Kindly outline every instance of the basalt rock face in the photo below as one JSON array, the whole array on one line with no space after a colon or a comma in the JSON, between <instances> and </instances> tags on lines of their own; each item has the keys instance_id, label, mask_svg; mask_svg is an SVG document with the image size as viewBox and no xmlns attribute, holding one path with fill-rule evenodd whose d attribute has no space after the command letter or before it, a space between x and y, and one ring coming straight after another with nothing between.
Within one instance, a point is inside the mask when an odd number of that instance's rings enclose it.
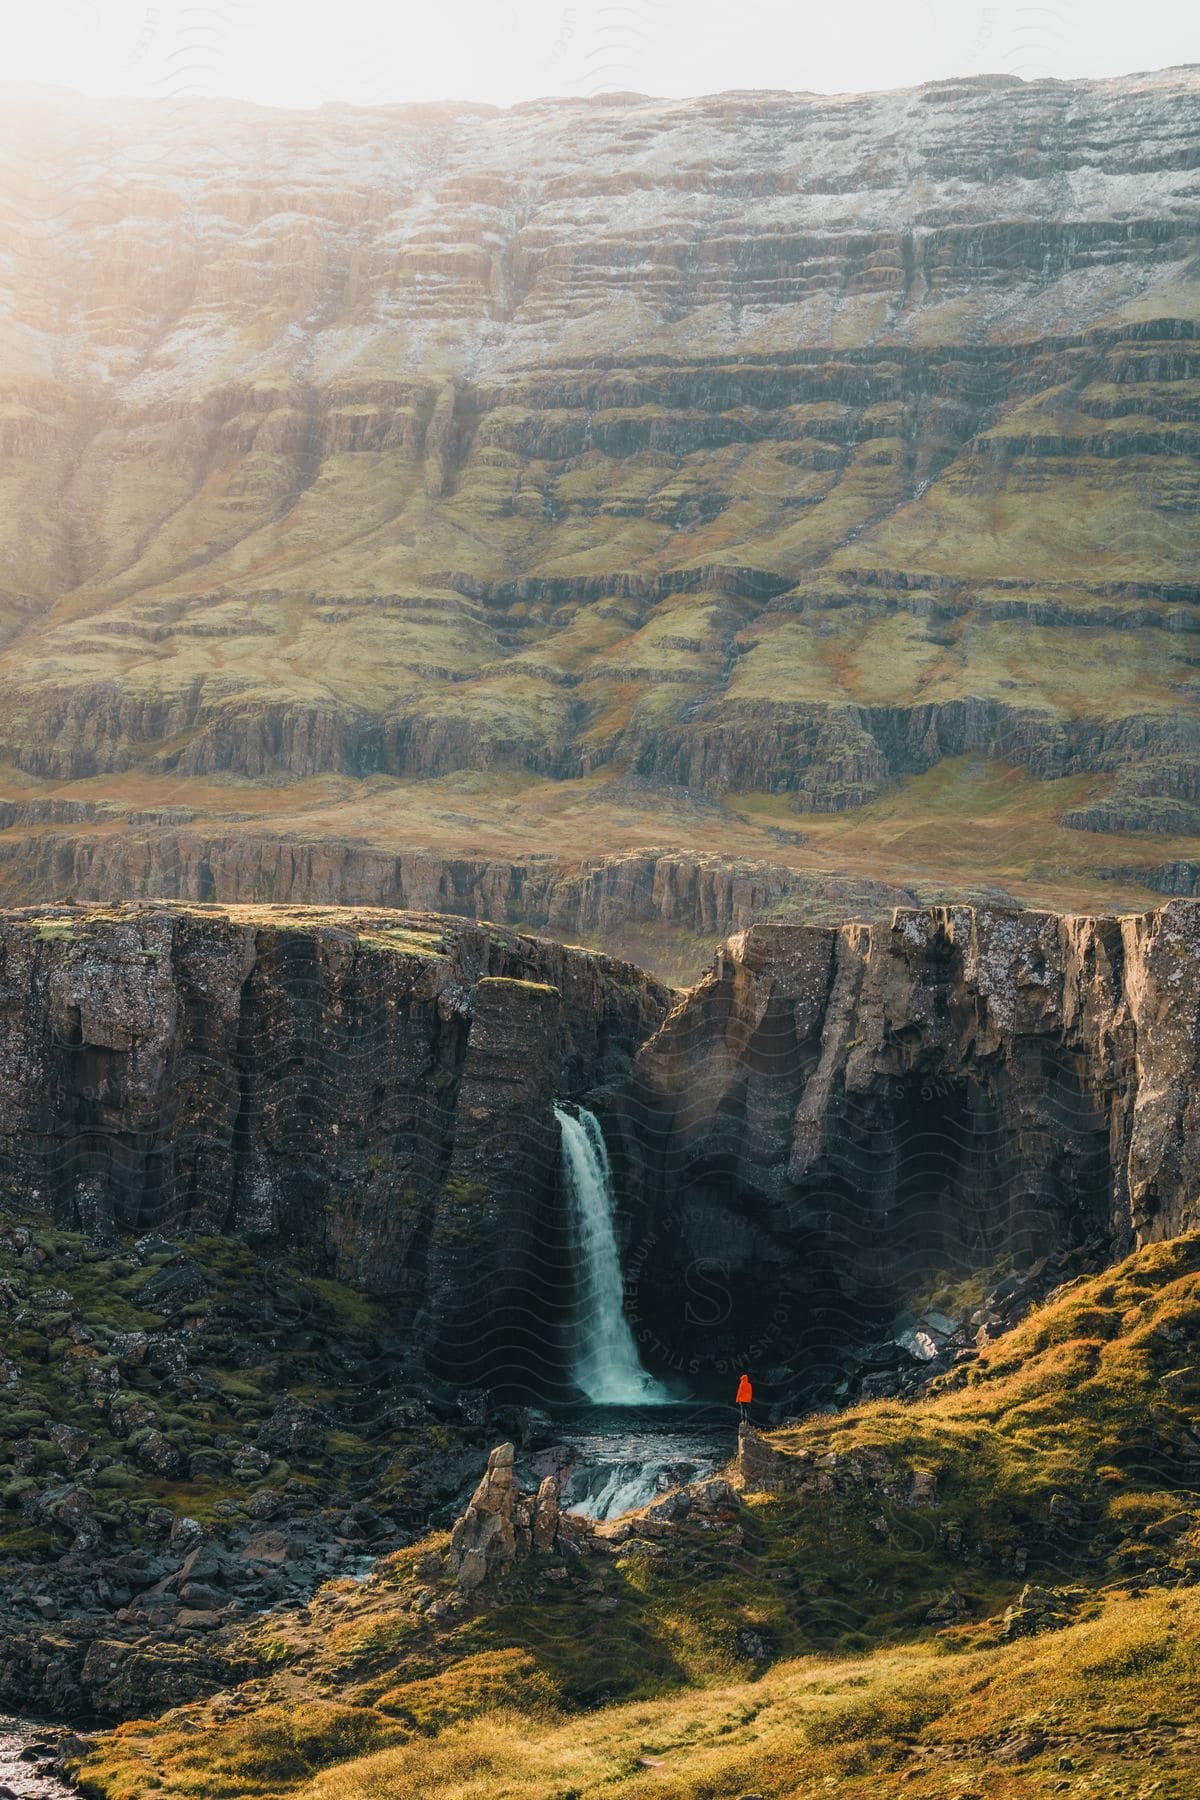
<instances>
[{"instance_id":1,"label":"basalt rock face","mask_svg":"<svg viewBox=\"0 0 1200 1800\"><path fill-rule=\"evenodd\" d=\"M1197 73L1181 69L1102 82L1033 82L989 75L877 96L730 94L670 103L641 98L286 113L210 102L149 106L14 93L5 108L0 208L12 223L0 443L8 503L0 522L0 756L35 790L138 773L183 790L232 777L270 787L335 774L349 784L459 777L582 785L604 770L715 800L766 790L804 819L860 808L956 756L1018 765L1039 780L1096 778L1062 803L1063 834L1198 833L1194 512L1200 419L1196 266ZM114 896L127 868L99 836L86 853ZM746 850L746 823L729 808L729 849ZM19 841L31 867L45 852L32 828Z\"/></svg>"},{"instance_id":2,"label":"basalt rock face","mask_svg":"<svg viewBox=\"0 0 1200 1800\"><path fill-rule=\"evenodd\" d=\"M890 926L829 929L759 925L728 941L711 971L641 1051L625 1120L627 1165L641 1170L643 1207L631 1240L632 1287L647 1337L704 1366L759 1337L759 1363L843 1332L851 1339L872 1306L892 1313L937 1272L962 1275L1012 1259L1020 1269L1068 1245L1101 1244L1109 1253L1179 1232L1200 1218L1200 906L1179 900L1156 912L1117 919L971 909L898 910Z\"/></svg>"},{"instance_id":3,"label":"basalt rock face","mask_svg":"<svg viewBox=\"0 0 1200 1800\"><path fill-rule=\"evenodd\" d=\"M0 897L10 905L49 899L100 900L111 894L192 901L361 904L446 913L543 929L559 938L616 941L627 926L664 925L696 937L723 938L784 903L803 907L807 917L881 916L916 897L898 883L811 872L779 863L656 849L574 860L542 854L515 858L452 858L425 851L390 854L371 845L334 839L300 842L276 835L216 834L187 828L169 812L145 817L118 834L78 835L40 828L35 839L0 844ZM44 827L77 822L59 803L10 808L0 821Z\"/></svg>"},{"instance_id":4,"label":"basalt rock face","mask_svg":"<svg viewBox=\"0 0 1200 1800\"><path fill-rule=\"evenodd\" d=\"M616 1172L627 1315L651 1367L723 1386L731 1365L752 1366L777 1387L842 1343L863 1343L936 1278L1031 1266L1074 1247L1104 1256L1196 1223L1200 1178L1200 904L1179 899L1154 912L1115 919L967 908L899 909L888 926L754 926L730 939L700 985L681 997L629 965L494 927L427 914L152 905L11 912L0 917L0 1179L18 1206L44 1209L101 1239L154 1228L238 1235L393 1298L397 1341L423 1348L454 1385L559 1381L576 1275L553 1104L558 1096L588 1104L602 1119ZM161 1302L181 1307L196 1296L180 1287Z\"/></svg>"},{"instance_id":5,"label":"basalt rock face","mask_svg":"<svg viewBox=\"0 0 1200 1800\"><path fill-rule=\"evenodd\" d=\"M44 1209L100 1238L157 1228L229 1233L291 1249L311 1267L396 1296L396 1327L446 1357L458 1346L460 1382L504 1363L504 1338L484 1343L483 1320L494 1334L507 1291L520 1291L528 1312L541 1286L567 1287L552 1246L563 1239L553 1095L626 1078L634 1051L664 1015L671 993L633 967L506 932L427 915L221 913L131 906L105 915L79 908L0 917L0 1177L16 1203Z\"/></svg>"}]
</instances>

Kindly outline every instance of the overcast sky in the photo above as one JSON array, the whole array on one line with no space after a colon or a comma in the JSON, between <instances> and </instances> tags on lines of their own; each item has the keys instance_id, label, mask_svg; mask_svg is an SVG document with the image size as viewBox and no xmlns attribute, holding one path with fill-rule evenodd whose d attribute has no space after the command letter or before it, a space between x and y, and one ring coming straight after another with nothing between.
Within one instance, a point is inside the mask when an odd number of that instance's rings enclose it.
<instances>
[{"instance_id":1,"label":"overcast sky","mask_svg":"<svg viewBox=\"0 0 1200 1800\"><path fill-rule=\"evenodd\" d=\"M797 0L422 0L160 0L35 0L6 8L0 40L0 79L59 83L95 94L238 96L274 105L313 106L330 99L362 104L453 98L509 103L548 93L582 95L623 88L671 97L753 86L839 92L894 87L961 74L998 70L1028 78L1115 75L1200 59L1200 7L1177 0L1051 0L1049 4L1017 4L1007 0L835 0L816 8Z\"/></svg>"}]
</instances>

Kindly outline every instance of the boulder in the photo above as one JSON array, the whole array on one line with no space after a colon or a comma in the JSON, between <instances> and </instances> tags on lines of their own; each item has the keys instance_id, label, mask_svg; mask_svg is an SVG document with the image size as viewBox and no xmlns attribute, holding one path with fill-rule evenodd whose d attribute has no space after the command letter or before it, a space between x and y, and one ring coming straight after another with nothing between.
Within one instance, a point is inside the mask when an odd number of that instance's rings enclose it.
<instances>
[{"instance_id":1,"label":"boulder","mask_svg":"<svg viewBox=\"0 0 1200 1800\"><path fill-rule=\"evenodd\" d=\"M735 1513L741 1505L739 1496L729 1481L721 1477L713 1477L694 1484L687 1490L690 1494L692 1511L706 1515L720 1517Z\"/></svg>"},{"instance_id":2,"label":"boulder","mask_svg":"<svg viewBox=\"0 0 1200 1800\"><path fill-rule=\"evenodd\" d=\"M156 1475L166 1477L178 1474L182 1466L182 1458L179 1452L162 1431L152 1427L137 1445L135 1453L139 1463L150 1472Z\"/></svg>"},{"instance_id":3,"label":"boulder","mask_svg":"<svg viewBox=\"0 0 1200 1800\"><path fill-rule=\"evenodd\" d=\"M181 1515L175 1518L171 1524L169 1532L169 1546L172 1551L185 1554L204 1542L208 1535L202 1525L196 1519Z\"/></svg>"},{"instance_id":4,"label":"boulder","mask_svg":"<svg viewBox=\"0 0 1200 1800\"><path fill-rule=\"evenodd\" d=\"M207 1282L199 1264L189 1257L177 1255L173 1260L150 1276L137 1290L137 1305L146 1310L171 1315L201 1298L207 1291Z\"/></svg>"},{"instance_id":5,"label":"boulder","mask_svg":"<svg viewBox=\"0 0 1200 1800\"><path fill-rule=\"evenodd\" d=\"M155 1428L157 1424L157 1415L153 1408L143 1400L129 1394L117 1394L109 1406L109 1422L114 1433L119 1437L126 1438L136 1431Z\"/></svg>"},{"instance_id":6,"label":"boulder","mask_svg":"<svg viewBox=\"0 0 1200 1800\"><path fill-rule=\"evenodd\" d=\"M316 1409L292 1400L285 1400L279 1405L259 1431L259 1443L263 1448L275 1452L287 1460L317 1448L322 1441L326 1427L323 1415Z\"/></svg>"},{"instance_id":7,"label":"boulder","mask_svg":"<svg viewBox=\"0 0 1200 1800\"><path fill-rule=\"evenodd\" d=\"M175 1578L181 1589L184 1584L207 1582L219 1577L222 1570L222 1559L215 1546L207 1542L202 1542L188 1552Z\"/></svg>"},{"instance_id":8,"label":"boulder","mask_svg":"<svg viewBox=\"0 0 1200 1800\"><path fill-rule=\"evenodd\" d=\"M994 1752L995 1760L1004 1763L1017 1764L1031 1760L1042 1752L1046 1743L1045 1734L1039 1729L1034 1729L1005 1740Z\"/></svg>"},{"instance_id":9,"label":"boulder","mask_svg":"<svg viewBox=\"0 0 1200 1800\"><path fill-rule=\"evenodd\" d=\"M801 1485L808 1479L811 1471L808 1460L779 1451L755 1427L743 1422L738 1433L737 1470L746 1491L780 1491Z\"/></svg>"},{"instance_id":10,"label":"boulder","mask_svg":"<svg viewBox=\"0 0 1200 1800\"><path fill-rule=\"evenodd\" d=\"M1005 1610L1003 1637L1010 1639L1040 1634L1060 1629L1071 1622L1077 1609L1078 1601L1075 1595L1056 1589L1027 1584L1022 1590L1016 1601Z\"/></svg>"},{"instance_id":11,"label":"boulder","mask_svg":"<svg viewBox=\"0 0 1200 1800\"><path fill-rule=\"evenodd\" d=\"M179 1597L184 1607L198 1611L215 1612L226 1603L228 1596L204 1582L190 1581L180 1585Z\"/></svg>"},{"instance_id":12,"label":"boulder","mask_svg":"<svg viewBox=\"0 0 1200 1800\"><path fill-rule=\"evenodd\" d=\"M53 1423L48 1430L48 1436L58 1447L66 1459L73 1467L83 1460L91 1448L91 1440L85 1433L65 1423Z\"/></svg>"}]
</instances>

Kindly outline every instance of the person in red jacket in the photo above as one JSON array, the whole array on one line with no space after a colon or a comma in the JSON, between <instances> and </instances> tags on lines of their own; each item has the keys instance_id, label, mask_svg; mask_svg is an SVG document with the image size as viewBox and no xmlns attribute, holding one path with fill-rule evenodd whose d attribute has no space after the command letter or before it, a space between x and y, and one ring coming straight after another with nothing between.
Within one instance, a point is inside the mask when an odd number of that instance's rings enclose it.
<instances>
[{"instance_id":1,"label":"person in red jacket","mask_svg":"<svg viewBox=\"0 0 1200 1800\"><path fill-rule=\"evenodd\" d=\"M753 1394L752 1384L747 1373L743 1373L740 1377L736 1394L736 1402L739 1407L741 1420L745 1422L748 1416L747 1409L752 1401Z\"/></svg>"}]
</instances>

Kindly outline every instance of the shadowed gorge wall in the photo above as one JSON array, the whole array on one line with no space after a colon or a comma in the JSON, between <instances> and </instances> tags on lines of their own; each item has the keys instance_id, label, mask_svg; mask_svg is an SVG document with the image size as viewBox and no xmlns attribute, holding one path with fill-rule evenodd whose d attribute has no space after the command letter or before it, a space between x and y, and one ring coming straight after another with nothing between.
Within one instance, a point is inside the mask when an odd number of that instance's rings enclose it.
<instances>
[{"instance_id":1,"label":"shadowed gorge wall","mask_svg":"<svg viewBox=\"0 0 1200 1800\"><path fill-rule=\"evenodd\" d=\"M962 908L897 911L889 927L828 929L758 925L729 940L713 968L640 1051L627 1123L641 1199L631 1256L640 1265L639 1233L654 1244L655 1279L638 1282L638 1301L654 1340L719 1371L759 1331L763 1359L796 1364L799 1344L817 1359L831 1335L852 1339L872 1316L887 1318L936 1274L957 1279L1011 1259L1021 1268L1062 1247L1103 1239L1114 1251L1194 1224L1200 1183L1195 1120L1200 983L1200 916L1189 902L1117 921ZM725 1304L699 1308L688 1278L702 1268Z\"/></svg>"},{"instance_id":2,"label":"shadowed gorge wall","mask_svg":"<svg viewBox=\"0 0 1200 1800\"><path fill-rule=\"evenodd\" d=\"M395 1329L461 1381L535 1362L529 1339L531 1296L561 1311L569 1281L554 1246L559 1207L558 1138L550 1108L558 1091L626 1076L636 1047L666 1012L670 991L629 965L428 914L203 912L131 907L100 914L82 909L5 915L0 930L0 1182L14 1201L41 1207L99 1237L158 1229L227 1233L295 1253L309 1266L395 1298ZM540 1354L553 1363L557 1325L550 1316Z\"/></svg>"}]
</instances>

